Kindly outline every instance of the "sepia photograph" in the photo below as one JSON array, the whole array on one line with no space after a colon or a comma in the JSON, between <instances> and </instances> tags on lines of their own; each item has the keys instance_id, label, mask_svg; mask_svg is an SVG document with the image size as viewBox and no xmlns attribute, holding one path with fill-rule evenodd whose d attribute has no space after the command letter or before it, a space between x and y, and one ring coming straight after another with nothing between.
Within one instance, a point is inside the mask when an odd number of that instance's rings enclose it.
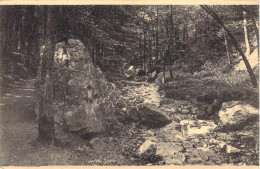
<instances>
[{"instance_id":1,"label":"sepia photograph","mask_svg":"<svg viewBox=\"0 0 260 169\"><path fill-rule=\"evenodd\" d=\"M0 5L0 166L193 166L197 165L208 166L259 166L259 5L176 5L172 4L160 5L123 5L119 4L109 5L36 5Z\"/></svg>"}]
</instances>

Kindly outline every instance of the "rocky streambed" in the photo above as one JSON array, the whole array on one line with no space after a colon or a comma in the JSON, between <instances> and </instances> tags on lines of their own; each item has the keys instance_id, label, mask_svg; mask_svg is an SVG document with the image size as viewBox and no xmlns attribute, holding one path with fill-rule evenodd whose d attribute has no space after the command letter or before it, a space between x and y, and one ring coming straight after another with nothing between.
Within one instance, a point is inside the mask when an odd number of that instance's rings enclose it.
<instances>
[{"instance_id":1,"label":"rocky streambed","mask_svg":"<svg viewBox=\"0 0 260 169\"><path fill-rule=\"evenodd\" d=\"M184 100L174 100L165 98L158 90L158 86L154 84L142 83L137 84L127 84L122 90L122 99L128 100L131 104L122 107L122 112L128 115L134 121L141 121L146 127L142 132L143 141L135 153L140 157L152 159L147 161L148 165L153 164L184 165L194 164L211 165L222 165L226 164L235 165L258 165L258 121L259 115L257 109L250 105L240 101L232 101L223 103L220 111L216 115L219 121L213 120L200 120L201 112L200 108L190 101ZM155 114L161 114L155 119L151 118ZM158 161L153 161L154 158ZM202 112L205 114L208 112Z\"/></svg>"}]
</instances>

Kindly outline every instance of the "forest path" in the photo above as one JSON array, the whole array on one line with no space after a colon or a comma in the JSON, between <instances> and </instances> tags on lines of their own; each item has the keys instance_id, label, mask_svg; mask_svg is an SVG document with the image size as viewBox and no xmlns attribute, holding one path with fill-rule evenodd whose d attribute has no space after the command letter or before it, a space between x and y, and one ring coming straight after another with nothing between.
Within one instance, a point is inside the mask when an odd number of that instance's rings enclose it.
<instances>
[{"instance_id":1,"label":"forest path","mask_svg":"<svg viewBox=\"0 0 260 169\"><path fill-rule=\"evenodd\" d=\"M37 123L35 119L34 108L34 95L33 97L34 89L34 80L33 79L29 80L22 80L17 84L18 88L5 88L4 93L1 97L0 104L0 148L0 165L5 165L12 164L16 161L19 154L24 152L30 140L37 137Z\"/></svg>"},{"instance_id":2,"label":"forest path","mask_svg":"<svg viewBox=\"0 0 260 169\"><path fill-rule=\"evenodd\" d=\"M96 139L102 143L93 148L89 147L89 140L85 140L74 134L70 133L64 133L58 126L56 129L57 138L61 140L61 144L57 145L46 145L37 141L38 131L38 126L34 109L34 79L30 80L21 80L12 88L4 88L1 96L0 105L0 166L31 166L62 165L131 165L136 164L137 159L129 158L130 154L126 149L133 145L140 144L140 138L136 137L133 133L138 132L132 128L135 126L128 126L123 130L122 128L111 136L109 134Z\"/></svg>"},{"instance_id":3,"label":"forest path","mask_svg":"<svg viewBox=\"0 0 260 169\"><path fill-rule=\"evenodd\" d=\"M4 88L3 91L4 91L0 101L0 166L28 166L61 165L67 165L80 164L82 161L76 161L76 156L79 156L75 152L73 147L66 147L50 145L46 145L41 143L37 141L38 133L38 125L34 108L34 79L27 80L20 80L19 82L15 82L17 87L9 88ZM83 145L85 142L81 140ZM78 143L80 142L76 141Z\"/></svg>"}]
</instances>

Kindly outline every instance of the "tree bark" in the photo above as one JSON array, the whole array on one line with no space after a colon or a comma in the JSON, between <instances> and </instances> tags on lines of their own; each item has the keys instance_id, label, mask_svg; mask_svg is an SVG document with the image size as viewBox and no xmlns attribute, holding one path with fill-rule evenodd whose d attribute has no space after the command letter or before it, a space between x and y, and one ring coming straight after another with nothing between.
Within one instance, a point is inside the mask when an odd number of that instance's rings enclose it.
<instances>
[{"instance_id":1,"label":"tree bark","mask_svg":"<svg viewBox=\"0 0 260 169\"><path fill-rule=\"evenodd\" d=\"M48 6L43 6L43 16L44 14L43 19L43 32L44 38L43 38L45 42L46 35L47 25L47 18Z\"/></svg>"},{"instance_id":2,"label":"tree bark","mask_svg":"<svg viewBox=\"0 0 260 169\"><path fill-rule=\"evenodd\" d=\"M173 49L172 51L173 46L172 48L174 41L173 35L174 31L173 18L173 6L171 5L170 21L170 43L169 47L171 48L168 49L170 53L169 54L169 63L170 61L169 65L170 79L171 80L173 80L173 74L172 67L173 61L172 63L173 57L172 59L173 53Z\"/></svg>"},{"instance_id":3,"label":"tree bark","mask_svg":"<svg viewBox=\"0 0 260 169\"><path fill-rule=\"evenodd\" d=\"M217 21L227 33L231 40L234 45L241 55L242 57L248 72L251 80L251 82L254 88L257 88L258 86L257 80L249 63L243 51L235 38L231 32L224 24L217 14L211 9L206 5L201 5L201 7Z\"/></svg>"},{"instance_id":4,"label":"tree bark","mask_svg":"<svg viewBox=\"0 0 260 169\"><path fill-rule=\"evenodd\" d=\"M249 15L251 21L252 21L256 37L257 41L258 54L259 56L259 32L258 27L259 27L255 19L255 17L253 13L251 13L253 12L247 9L247 8L243 6L239 6L241 9Z\"/></svg>"},{"instance_id":5,"label":"tree bark","mask_svg":"<svg viewBox=\"0 0 260 169\"><path fill-rule=\"evenodd\" d=\"M144 37L143 42L144 42L143 57L143 64L144 62L143 69L146 74L146 42L147 44L146 39L146 33L147 33L145 29L144 15L143 18L143 31Z\"/></svg>"},{"instance_id":6,"label":"tree bark","mask_svg":"<svg viewBox=\"0 0 260 169\"><path fill-rule=\"evenodd\" d=\"M226 53L229 66L230 65L231 65L230 55L228 43L226 35L226 33L223 28L224 40L225 45L226 49Z\"/></svg>"},{"instance_id":7,"label":"tree bark","mask_svg":"<svg viewBox=\"0 0 260 169\"><path fill-rule=\"evenodd\" d=\"M156 50L155 55L156 59L156 63L158 63L159 57L159 13L158 8L157 6L157 9L156 13L157 11L156 24ZM156 71L159 72L159 67L160 66L156 65L157 68Z\"/></svg>"},{"instance_id":8,"label":"tree bark","mask_svg":"<svg viewBox=\"0 0 260 169\"><path fill-rule=\"evenodd\" d=\"M259 57L259 32L257 24L254 17L251 15L250 16L253 23L254 29L256 36L257 41L258 55Z\"/></svg>"},{"instance_id":9,"label":"tree bark","mask_svg":"<svg viewBox=\"0 0 260 169\"><path fill-rule=\"evenodd\" d=\"M0 29L0 59L1 59L3 58L4 50L3 51L4 47L4 18L5 10L5 6L0 6L0 26L1 24Z\"/></svg>"},{"instance_id":10,"label":"tree bark","mask_svg":"<svg viewBox=\"0 0 260 169\"><path fill-rule=\"evenodd\" d=\"M56 38L55 27L56 29L56 23L55 18L57 17L56 13L57 9L53 6L49 6L48 9L47 16L48 14L47 21L46 34L45 43L44 41L45 48L43 53L41 70L40 77L40 92L39 105L38 128L38 136L40 141L44 141L50 143L52 143L55 139L55 135L54 118L53 113L54 115L54 110L52 106L53 97L52 74L52 68L54 57Z\"/></svg>"},{"instance_id":11,"label":"tree bark","mask_svg":"<svg viewBox=\"0 0 260 169\"><path fill-rule=\"evenodd\" d=\"M243 13L243 18L244 16L243 20L243 24L244 34L245 40L246 52L245 53L246 57L249 57L250 55L250 46L248 37L247 24L246 12L244 10Z\"/></svg>"}]
</instances>

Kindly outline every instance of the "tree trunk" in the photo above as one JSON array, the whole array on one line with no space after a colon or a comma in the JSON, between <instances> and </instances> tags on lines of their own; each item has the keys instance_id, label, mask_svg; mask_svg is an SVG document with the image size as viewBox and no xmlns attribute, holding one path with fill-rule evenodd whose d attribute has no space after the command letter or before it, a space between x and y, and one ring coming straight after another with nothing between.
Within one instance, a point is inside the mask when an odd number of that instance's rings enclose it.
<instances>
[{"instance_id":1,"label":"tree trunk","mask_svg":"<svg viewBox=\"0 0 260 169\"><path fill-rule=\"evenodd\" d=\"M243 18L244 16L243 21L243 26L244 32L245 42L246 52L245 53L246 57L249 57L250 55L250 46L248 37L247 24L246 12L244 10L243 13Z\"/></svg>"},{"instance_id":2,"label":"tree trunk","mask_svg":"<svg viewBox=\"0 0 260 169\"><path fill-rule=\"evenodd\" d=\"M226 49L226 53L229 66L230 65L231 65L230 55L229 50L228 43L225 31L224 30L223 28L224 40L225 45Z\"/></svg>"},{"instance_id":3,"label":"tree trunk","mask_svg":"<svg viewBox=\"0 0 260 169\"><path fill-rule=\"evenodd\" d=\"M54 111L53 113L54 110L52 106L53 97L52 74L52 68L54 57L56 38L55 30L56 26L56 22L55 20L57 16L56 13L56 7L52 6L48 7L46 34L45 43L44 41L45 48L43 53L41 70L40 75L40 88L39 109L38 124L39 140L41 141L45 141L49 143L51 143L54 141L55 137L54 116L53 117Z\"/></svg>"},{"instance_id":4,"label":"tree trunk","mask_svg":"<svg viewBox=\"0 0 260 169\"><path fill-rule=\"evenodd\" d=\"M147 44L146 39L146 33L147 33L145 29L145 24L143 20L143 27L144 41L143 39L144 43L143 56L143 63L144 63L143 67L144 65L143 69L146 74L146 42ZM143 19L144 21L144 17L143 15Z\"/></svg>"},{"instance_id":5,"label":"tree trunk","mask_svg":"<svg viewBox=\"0 0 260 169\"><path fill-rule=\"evenodd\" d=\"M231 40L234 45L241 55L242 57L248 72L251 80L251 82L254 88L257 88L258 86L257 80L249 63L243 51L237 41L234 37L230 30L226 27L222 21L216 13L206 5L201 5L201 7L217 21L223 28L227 33Z\"/></svg>"},{"instance_id":6,"label":"tree trunk","mask_svg":"<svg viewBox=\"0 0 260 169\"><path fill-rule=\"evenodd\" d=\"M165 75L166 69L166 51L164 55L164 59L163 72L163 77L162 84L165 84L166 82L166 73Z\"/></svg>"},{"instance_id":7,"label":"tree trunk","mask_svg":"<svg viewBox=\"0 0 260 169\"><path fill-rule=\"evenodd\" d=\"M171 8L170 21L171 26L170 27L170 45L169 45L170 47L169 52L170 50L169 59L169 68L170 76L170 80L173 80L173 76L172 67L173 61L171 60L173 60L172 56L173 56L172 52L173 54L172 46L174 42L173 35L174 31L173 27L174 29L173 22L173 7L171 4Z\"/></svg>"},{"instance_id":8,"label":"tree trunk","mask_svg":"<svg viewBox=\"0 0 260 169\"><path fill-rule=\"evenodd\" d=\"M186 22L184 20L183 25L183 42L185 45L186 41Z\"/></svg>"},{"instance_id":9,"label":"tree trunk","mask_svg":"<svg viewBox=\"0 0 260 169\"><path fill-rule=\"evenodd\" d=\"M5 17L4 26L3 31L4 29L4 42L3 44L4 56L8 56L9 55L5 55L11 53L12 51L13 42L12 42L14 21L15 17L14 14L14 10L12 6L8 6L3 9L5 9L4 13Z\"/></svg>"},{"instance_id":10,"label":"tree trunk","mask_svg":"<svg viewBox=\"0 0 260 169\"><path fill-rule=\"evenodd\" d=\"M156 59L156 63L158 63L159 57L159 13L158 8L157 6L157 10L156 25L156 51L155 55ZM156 72L159 72L159 68L157 64L156 66L157 66Z\"/></svg>"},{"instance_id":11,"label":"tree trunk","mask_svg":"<svg viewBox=\"0 0 260 169\"><path fill-rule=\"evenodd\" d=\"M47 25L47 18L48 6L43 6L43 16L44 14L43 19L43 32L44 38L43 38L45 42L46 35Z\"/></svg>"},{"instance_id":12,"label":"tree trunk","mask_svg":"<svg viewBox=\"0 0 260 169\"><path fill-rule=\"evenodd\" d=\"M258 25L255 19L254 14L252 14L252 12L244 7L243 6L239 6L241 9L249 15L251 21L252 21L256 37L257 41L258 54L259 56L259 34Z\"/></svg>"},{"instance_id":13,"label":"tree trunk","mask_svg":"<svg viewBox=\"0 0 260 169\"><path fill-rule=\"evenodd\" d=\"M0 29L0 59L2 59L4 54L4 49L3 51L4 47L4 18L5 10L5 6L0 6L0 26L1 24Z\"/></svg>"},{"instance_id":14,"label":"tree trunk","mask_svg":"<svg viewBox=\"0 0 260 169\"><path fill-rule=\"evenodd\" d=\"M141 70L143 67L142 54L142 41L141 34L140 32L139 43L139 53L140 57L139 57L141 65Z\"/></svg>"},{"instance_id":15,"label":"tree trunk","mask_svg":"<svg viewBox=\"0 0 260 169\"><path fill-rule=\"evenodd\" d=\"M258 55L259 57L259 32L257 24L253 16L250 16L253 23L254 29L256 36L257 41Z\"/></svg>"}]
</instances>

